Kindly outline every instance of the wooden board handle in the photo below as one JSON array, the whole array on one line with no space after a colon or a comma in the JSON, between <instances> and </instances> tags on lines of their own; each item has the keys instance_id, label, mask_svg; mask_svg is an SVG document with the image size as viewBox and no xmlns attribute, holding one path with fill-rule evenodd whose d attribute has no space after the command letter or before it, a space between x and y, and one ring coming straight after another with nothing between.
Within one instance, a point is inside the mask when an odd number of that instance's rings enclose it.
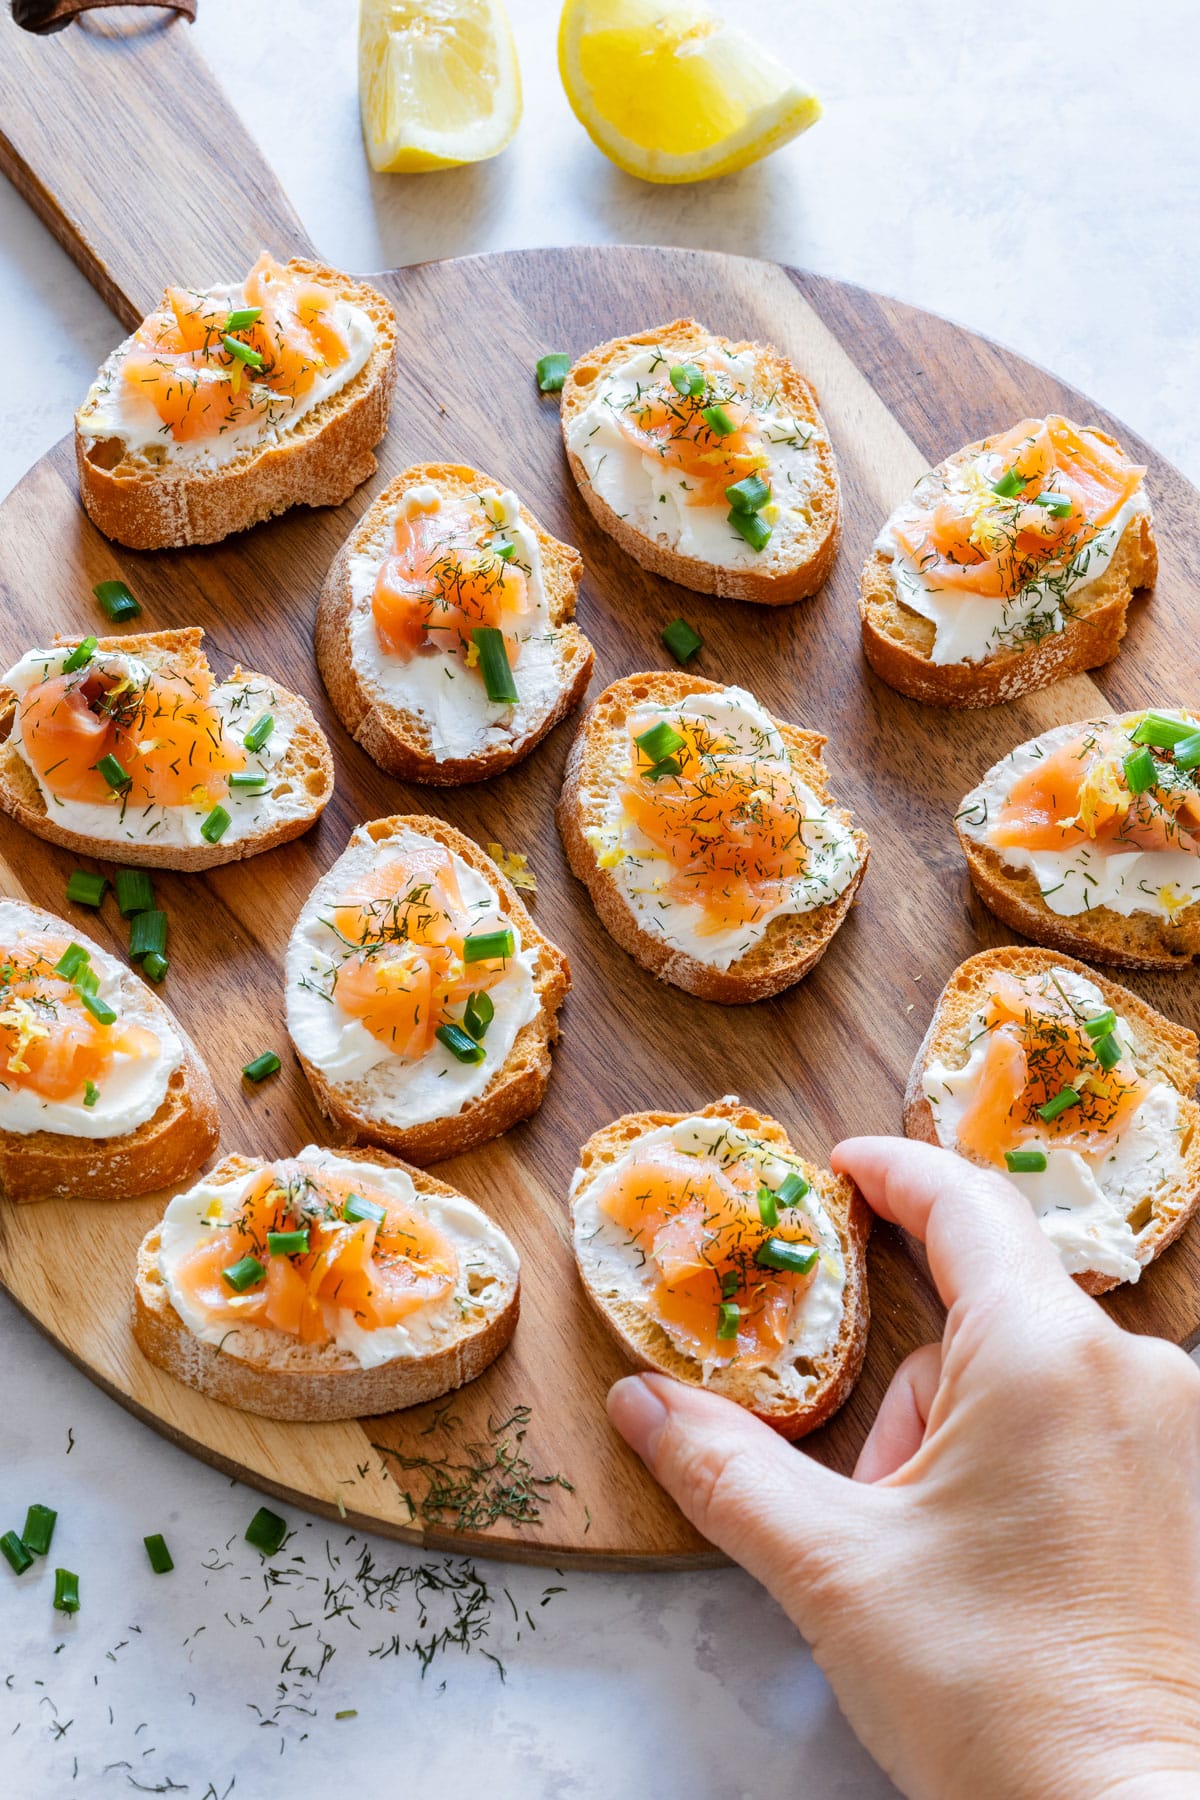
<instances>
[{"instance_id":1,"label":"wooden board handle","mask_svg":"<svg viewBox=\"0 0 1200 1800\"><path fill-rule=\"evenodd\" d=\"M200 287L239 276L265 247L280 255L313 255L313 248L279 184L193 43L188 25L172 15L147 11L86 14L67 29L47 38L19 29L4 8L0 23L0 167L43 219L125 325L134 326L157 301L168 282Z\"/></svg>"}]
</instances>

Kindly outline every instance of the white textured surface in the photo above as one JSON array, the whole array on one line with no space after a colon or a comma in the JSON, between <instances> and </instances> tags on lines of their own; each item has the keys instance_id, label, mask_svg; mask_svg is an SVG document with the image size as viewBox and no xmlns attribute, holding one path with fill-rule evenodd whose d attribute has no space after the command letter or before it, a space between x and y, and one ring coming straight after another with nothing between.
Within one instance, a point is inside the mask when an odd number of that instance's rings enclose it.
<instances>
[{"instance_id":1,"label":"white textured surface","mask_svg":"<svg viewBox=\"0 0 1200 1800\"><path fill-rule=\"evenodd\" d=\"M1193 78L1200 28L1186 0L1137 9L1117 0L1065 0L1053 11L994 17L951 0L881 0L853 9L801 0L738 0L738 18L765 33L824 97L827 118L768 164L710 188L648 189L609 167L575 124L556 81L553 0L511 0L526 89L526 128L495 164L423 178L371 177L358 148L352 0L289 0L287 10L201 0L200 40L319 244L334 262L361 269L523 244L602 240L676 243L777 257L858 281L969 322L1075 381L1199 479L1196 205L1200 175ZM20 1528L29 1499L55 1504L61 1516L52 1559L80 1572L84 1610L71 1622L52 1614L48 1571L0 1575L6 1655L0 1673L0 1779L25 1800L167 1791L198 1800L340 1800L347 1790L542 1800L563 1795L745 1800L780 1794L871 1800L890 1792L842 1724L821 1678L780 1613L741 1575L565 1577L566 1591L538 1604L557 1575L486 1567L496 1592L493 1647L507 1662L507 1683L478 1652L435 1664L422 1687L413 1656L369 1657L395 1630L406 1644L418 1634L412 1605L325 1630L336 1651L305 1712L285 1712L283 1736L252 1709L272 1715L288 1605L312 1620L311 1593L277 1593L265 1615L257 1556L239 1537L258 1500L167 1445L94 1390L5 1302L0 1303L0 1357L11 1378L0 1438L0 1528ZM69 428L71 412L118 333L105 308L11 190L0 186L0 307L7 343L0 491ZM162 1579L148 1573L139 1539L165 1532L179 1567ZM298 1519L300 1551L319 1568L328 1531ZM503 1586L539 1626L518 1636ZM418 1559L375 1544L385 1566Z\"/></svg>"}]
</instances>

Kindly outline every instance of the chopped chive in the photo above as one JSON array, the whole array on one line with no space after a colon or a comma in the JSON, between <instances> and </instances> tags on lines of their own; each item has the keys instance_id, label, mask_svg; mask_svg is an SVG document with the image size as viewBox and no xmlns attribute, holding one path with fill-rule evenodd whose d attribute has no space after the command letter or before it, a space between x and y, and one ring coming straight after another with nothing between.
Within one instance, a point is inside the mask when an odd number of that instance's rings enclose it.
<instances>
[{"instance_id":1,"label":"chopped chive","mask_svg":"<svg viewBox=\"0 0 1200 1800\"><path fill-rule=\"evenodd\" d=\"M1018 1150L1005 1152L1005 1160L1008 1171L1012 1173L1027 1172L1044 1172L1048 1167L1047 1157L1044 1151L1037 1149Z\"/></svg>"},{"instance_id":2,"label":"chopped chive","mask_svg":"<svg viewBox=\"0 0 1200 1800\"><path fill-rule=\"evenodd\" d=\"M285 1520L265 1507L261 1507L254 1515L245 1533L245 1539L266 1556L272 1556L279 1550L289 1529Z\"/></svg>"},{"instance_id":3,"label":"chopped chive","mask_svg":"<svg viewBox=\"0 0 1200 1800\"><path fill-rule=\"evenodd\" d=\"M145 976L156 984L162 981L168 971L169 963L165 955L155 952L149 952L142 961L142 971Z\"/></svg>"},{"instance_id":4,"label":"chopped chive","mask_svg":"<svg viewBox=\"0 0 1200 1800\"><path fill-rule=\"evenodd\" d=\"M15 1574L21 1575L32 1565L33 1556L15 1531L9 1530L0 1535L0 1549Z\"/></svg>"},{"instance_id":5,"label":"chopped chive","mask_svg":"<svg viewBox=\"0 0 1200 1800\"><path fill-rule=\"evenodd\" d=\"M76 1613L80 1607L78 1574L60 1568L55 1570L55 1584L53 1604L55 1609L67 1613Z\"/></svg>"},{"instance_id":6,"label":"chopped chive","mask_svg":"<svg viewBox=\"0 0 1200 1800\"><path fill-rule=\"evenodd\" d=\"M90 952L78 943L71 941L54 967L54 973L69 981L73 980L79 970L90 963Z\"/></svg>"},{"instance_id":7,"label":"chopped chive","mask_svg":"<svg viewBox=\"0 0 1200 1800\"><path fill-rule=\"evenodd\" d=\"M1093 1048L1098 1061L1106 1072L1111 1070L1120 1062L1122 1055L1121 1045L1113 1032L1095 1040Z\"/></svg>"},{"instance_id":8,"label":"chopped chive","mask_svg":"<svg viewBox=\"0 0 1200 1800\"><path fill-rule=\"evenodd\" d=\"M230 333L248 329L258 320L262 311L262 307L249 307L230 311L225 323L225 330Z\"/></svg>"},{"instance_id":9,"label":"chopped chive","mask_svg":"<svg viewBox=\"0 0 1200 1800\"><path fill-rule=\"evenodd\" d=\"M1037 1109L1038 1116L1048 1123L1052 1122L1068 1109L1080 1103L1080 1094L1071 1086L1064 1086L1057 1094Z\"/></svg>"},{"instance_id":10,"label":"chopped chive","mask_svg":"<svg viewBox=\"0 0 1200 1800\"><path fill-rule=\"evenodd\" d=\"M86 666L91 660L97 648L97 639L93 636L87 636L82 639L63 661L62 673L72 673Z\"/></svg>"},{"instance_id":11,"label":"chopped chive","mask_svg":"<svg viewBox=\"0 0 1200 1800\"><path fill-rule=\"evenodd\" d=\"M677 776L681 774L681 765L676 757L669 756L664 758L642 773L645 779L656 782L666 776Z\"/></svg>"},{"instance_id":12,"label":"chopped chive","mask_svg":"<svg viewBox=\"0 0 1200 1800\"><path fill-rule=\"evenodd\" d=\"M272 715L264 713L245 733L243 739L244 748L253 753L259 753L272 734L275 722Z\"/></svg>"},{"instance_id":13,"label":"chopped chive","mask_svg":"<svg viewBox=\"0 0 1200 1800\"><path fill-rule=\"evenodd\" d=\"M287 1231L269 1231L267 1236L268 1250L271 1255L284 1255L307 1254L310 1249L308 1227Z\"/></svg>"},{"instance_id":14,"label":"chopped chive","mask_svg":"<svg viewBox=\"0 0 1200 1800\"><path fill-rule=\"evenodd\" d=\"M231 1265L222 1269L221 1274L226 1283L237 1293L243 1292L263 1279L266 1274L266 1269L262 1262L250 1255L246 1255Z\"/></svg>"},{"instance_id":15,"label":"chopped chive","mask_svg":"<svg viewBox=\"0 0 1200 1800\"><path fill-rule=\"evenodd\" d=\"M494 703L515 704L519 697L502 631L495 627L482 626L472 629L471 638L478 650L480 670L488 699Z\"/></svg>"},{"instance_id":16,"label":"chopped chive","mask_svg":"<svg viewBox=\"0 0 1200 1800\"><path fill-rule=\"evenodd\" d=\"M1032 503L1047 509L1052 517L1061 519L1069 516L1073 508L1073 503L1069 495L1053 491L1045 491L1040 494L1032 497Z\"/></svg>"},{"instance_id":17,"label":"chopped chive","mask_svg":"<svg viewBox=\"0 0 1200 1800\"><path fill-rule=\"evenodd\" d=\"M740 1282L737 1270L732 1268L725 1271L721 1278L720 1289L722 1298L728 1300L737 1292Z\"/></svg>"},{"instance_id":18,"label":"chopped chive","mask_svg":"<svg viewBox=\"0 0 1200 1800\"><path fill-rule=\"evenodd\" d=\"M768 1230L773 1229L779 1224L778 1200L774 1192L766 1186L760 1186L757 1191L757 1201L760 1217L764 1225Z\"/></svg>"},{"instance_id":19,"label":"chopped chive","mask_svg":"<svg viewBox=\"0 0 1200 1800\"><path fill-rule=\"evenodd\" d=\"M1173 753L1175 763L1180 769L1190 770L1200 765L1200 729L1175 745Z\"/></svg>"},{"instance_id":20,"label":"chopped chive","mask_svg":"<svg viewBox=\"0 0 1200 1800\"><path fill-rule=\"evenodd\" d=\"M438 1027L435 1032L435 1036L451 1053L460 1062L467 1064L479 1064L485 1060L486 1052L482 1044L457 1024L449 1023Z\"/></svg>"},{"instance_id":21,"label":"chopped chive","mask_svg":"<svg viewBox=\"0 0 1200 1800\"><path fill-rule=\"evenodd\" d=\"M281 1058L273 1051L269 1050L262 1053L243 1067L242 1072L244 1077L254 1083L259 1083L267 1077L279 1071L281 1067Z\"/></svg>"},{"instance_id":22,"label":"chopped chive","mask_svg":"<svg viewBox=\"0 0 1200 1800\"><path fill-rule=\"evenodd\" d=\"M265 791L268 785L268 777L265 773L236 772L229 775L229 785L232 790L249 793L261 793Z\"/></svg>"},{"instance_id":23,"label":"chopped chive","mask_svg":"<svg viewBox=\"0 0 1200 1800\"><path fill-rule=\"evenodd\" d=\"M164 1538L160 1533L144 1537L143 1541L152 1570L157 1574L169 1572L175 1567Z\"/></svg>"},{"instance_id":24,"label":"chopped chive","mask_svg":"<svg viewBox=\"0 0 1200 1800\"><path fill-rule=\"evenodd\" d=\"M567 353L555 352L545 354L536 362L535 371L538 388L543 393L560 392L570 367L570 358Z\"/></svg>"},{"instance_id":25,"label":"chopped chive","mask_svg":"<svg viewBox=\"0 0 1200 1800\"><path fill-rule=\"evenodd\" d=\"M115 885L118 908L122 917L128 919L137 913L154 909L155 899L151 880L144 869L119 869L115 876Z\"/></svg>"},{"instance_id":26,"label":"chopped chive","mask_svg":"<svg viewBox=\"0 0 1200 1800\"><path fill-rule=\"evenodd\" d=\"M1196 733L1197 727L1194 721L1181 721L1162 714L1148 712L1129 735L1134 743L1170 749Z\"/></svg>"},{"instance_id":27,"label":"chopped chive","mask_svg":"<svg viewBox=\"0 0 1200 1800\"><path fill-rule=\"evenodd\" d=\"M1092 1018L1083 1022L1083 1029L1088 1036L1094 1040L1108 1035L1114 1030L1116 1023L1116 1015L1114 1010L1109 1008Z\"/></svg>"},{"instance_id":28,"label":"chopped chive","mask_svg":"<svg viewBox=\"0 0 1200 1800\"><path fill-rule=\"evenodd\" d=\"M716 1336L718 1340L731 1340L737 1337L741 1309L734 1301L723 1301L718 1308L718 1317Z\"/></svg>"},{"instance_id":29,"label":"chopped chive","mask_svg":"<svg viewBox=\"0 0 1200 1800\"><path fill-rule=\"evenodd\" d=\"M75 870L68 879L66 895L69 902L95 908L101 905L109 884L108 879L101 874L82 870Z\"/></svg>"},{"instance_id":30,"label":"chopped chive","mask_svg":"<svg viewBox=\"0 0 1200 1800\"><path fill-rule=\"evenodd\" d=\"M498 544L493 544L491 547L495 555L505 562L511 561L516 554L516 543L510 540L506 540Z\"/></svg>"},{"instance_id":31,"label":"chopped chive","mask_svg":"<svg viewBox=\"0 0 1200 1800\"><path fill-rule=\"evenodd\" d=\"M777 1191L777 1199L779 1204L786 1207L794 1205L809 1192L810 1184L806 1178L795 1170L787 1175Z\"/></svg>"},{"instance_id":32,"label":"chopped chive","mask_svg":"<svg viewBox=\"0 0 1200 1800\"><path fill-rule=\"evenodd\" d=\"M56 1510L35 1502L28 1509L21 1539L26 1548L35 1554L44 1556L48 1554L57 1518Z\"/></svg>"},{"instance_id":33,"label":"chopped chive","mask_svg":"<svg viewBox=\"0 0 1200 1800\"><path fill-rule=\"evenodd\" d=\"M787 1240L771 1237L762 1244L755 1254L755 1262L758 1266L777 1271L792 1273L807 1273L814 1267L819 1255L819 1247L795 1243Z\"/></svg>"},{"instance_id":34,"label":"chopped chive","mask_svg":"<svg viewBox=\"0 0 1200 1800\"><path fill-rule=\"evenodd\" d=\"M470 934L463 941L463 957L465 963L508 959L514 954L515 944L514 933L510 927L483 933Z\"/></svg>"},{"instance_id":35,"label":"chopped chive","mask_svg":"<svg viewBox=\"0 0 1200 1800\"><path fill-rule=\"evenodd\" d=\"M356 1718L359 1715L357 1709L343 1709L335 1712L335 1720L339 1720Z\"/></svg>"},{"instance_id":36,"label":"chopped chive","mask_svg":"<svg viewBox=\"0 0 1200 1800\"><path fill-rule=\"evenodd\" d=\"M770 499L771 493L770 485L755 473L726 487L725 496L734 512L753 514L760 510Z\"/></svg>"},{"instance_id":37,"label":"chopped chive","mask_svg":"<svg viewBox=\"0 0 1200 1800\"><path fill-rule=\"evenodd\" d=\"M110 753L103 756L95 766L96 769L111 789L118 791L130 785L131 778L117 758Z\"/></svg>"},{"instance_id":38,"label":"chopped chive","mask_svg":"<svg viewBox=\"0 0 1200 1800\"><path fill-rule=\"evenodd\" d=\"M670 383L683 398L699 398L704 394L706 384L705 377L701 369L695 363L688 363L672 365L669 371Z\"/></svg>"},{"instance_id":39,"label":"chopped chive","mask_svg":"<svg viewBox=\"0 0 1200 1800\"><path fill-rule=\"evenodd\" d=\"M85 1079L85 1083L83 1105L89 1109L94 1108L100 1096L100 1090L91 1079Z\"/></svg>"},{"instance_id":40,"label":"chopped chive","mask_svg":"<svg viewBox=\"0 0 1200 1800\"><path fill-rule=\"evenodd\" d=\"M90 992L80 988L77 980L75 985L82 1004L100 1025L109 1026L115 1023L118 1015L114 1009L96 993Z\"/></svg>"},{"instance_id":41,"label":"chopped chive","mask_svg":"<svg viewBox=\"0 0 1200 1800\"><path fill-rule=\"evenodd\" d=\"M1154 760L1149 750L1143 747L1127 756L1122 763L1126 784L1131 794L1137 796L1154 788L1157 781L1157 773Z\"/></svg>"},{"instance_id":42,"label":"chopped chive","mask_svg":"<svg viewBox=\"0 0 1200 1800\"><path fill-rule=\"evenodd\" d=\"M738 428L725 408L719 404L713 404L702 409L700 415L716 437L723 438L733 434Z\"/></svg>"},{"instance_id":43,"label":"chopped chive","mask_svg":"<svg viewBox=\"0 0 1200 1800\"><path fill-rule=\"evenodd\" d=\"M167 931L167 915L161 910L140 912L132 919L129 952L131 960L137 961L150 954L162 955L165 951Z\"/></svg>"},{"instance_id":44,"label":"chopped chive","mask_svg":"<svg viewBox=\"0 0 1200 1800\"><path fill-rule=\"evenodd\" d=\"M244 364L255 370L261 370L264 360L263 354L225 332L222 336L222 345L228 353Z\"/></svg>"},{"instance_id":45,"label":"chopped chive","mask_svg":"<svg viewBox=\"0 0 1200 1800\"><path fill-rule=\"evenodd\" d=\"M494 1004L490 995L482 991L469 993L464 1012L462 1024L470 1036L478 1041L483 1039L494 1017Z\"/></svg>"},{"instance_id":46,"label":"chopped chive","mask_svg":"<svg viewBox=\"0 0 1200 1800\"><path fill-rule=\"evenodd\" d=\"M94 995L98 992L99 984L99 976L89 963L80 966L73 978L72 985L80 995L87 994Z\"/></svg>"},{"instance_id":47,"label":"chopped chive","mask_svg":"<svg viewBox=\"0 0 1200 1800\"><path fill-rule=\"evenodd\" d=\"M345 1221L355 1223L359 1222L381 1224L386 1220L386 1207L357 1193L352 1193L347 1196L342 1209L342 1217Z\"/></svg>"},{"instance_id":48,"label":"chopped chive","mask_svg":"<svg viewBox=\"0 0 1200 1800\"><path fill-rule=\"evenodd\" d=\"M728 522L741 537L756 551L760 551L765 547L771 536L771 527L766 524L757 512L742 512L731 508L727 516Z\"/></svg>"},{"instance_id":49,"label":"chopped chive","mask_svg":"<svg viewBox=\"0 0 1200 1800\"><path fill-rule=\"evenodd\" d=\"M225 808L219 804L214 806L202 823L200 828L201 836L211 844L216 844L223 836L231 822L231 816Z\"/></svg>"},{"instance_id":50,"label":"chopped chive","mask_svg":"<svg viewBox=\"0 0 1200 1800\"><path fill-rule=\"evenodd\" d=\"M1025 478L1018 473L1015 467L1010 467L992 486L992 490L999 498L1012 499L1022 493L1025 483Z\"/></svg>"},{"instance_id":51,"label":"chopped chive","mask_svg":"<svg viewBox=\"0 0 1200 1800\"><path fill-rule=\"evenodd\" d=\"M703 641L699 633L684 619L678 618L669 624L661 634L662 641L673 657L683 666L703 647Z\"/></svg>"},{"instance_id":52,"label":"chopped chive","mask_svg":"<svg viewBox=\"0 0 1200 1800\"><path fill-rule=\"evenodd\" d=\"M109 580L97 584L93 589L93 593L110 622L120 622L140 615L142 608L124 582L119 580Z\"/></svg>"},{"instance_id":53,"label":"chopped chive","mask_svg":"<svg viewBox=\"0 0 1200 1800\"><path fill-rule=\"evenodd\" d=\"M685 740L667 721L661 720L634 739L635 745L651 764L656 763L669 756L684 746Z\"/></svg>"}]
</instances>

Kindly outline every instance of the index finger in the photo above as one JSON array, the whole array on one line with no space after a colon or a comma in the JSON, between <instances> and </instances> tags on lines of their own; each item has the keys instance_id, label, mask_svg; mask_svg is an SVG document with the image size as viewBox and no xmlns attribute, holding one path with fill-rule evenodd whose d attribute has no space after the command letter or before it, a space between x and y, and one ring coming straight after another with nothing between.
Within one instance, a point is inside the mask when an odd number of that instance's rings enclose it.
<instances>
[{"instance_id":1,"label":"index finger","mask_svg":"<svg viewBox=\"0 0 1200 1800\"><path fill-rule=\"evenodd\" d=\"M1027 1202L1001 1174L972 1164L947 1149L912 1140L880 1136L846 1139L832 1151L832 1169L852 1177L877 1215L901 1226L925 1243L934 1282L944 1305L991 1298L1030 1300L1036 1291L1061 1308L1085 1302L1085 1296L1069 1276Z\"/></svg>"}]
</instances>

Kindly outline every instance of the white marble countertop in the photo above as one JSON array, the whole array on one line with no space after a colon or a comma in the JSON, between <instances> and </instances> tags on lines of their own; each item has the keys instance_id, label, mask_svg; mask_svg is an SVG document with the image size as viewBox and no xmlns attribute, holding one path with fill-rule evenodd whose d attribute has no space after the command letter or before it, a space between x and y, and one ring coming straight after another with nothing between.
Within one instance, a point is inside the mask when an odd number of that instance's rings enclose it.
<instances>
[{"instance_id":1,"label":"white marble countertop","mask_svg":"<svg viewBox=\"0 0 1200 1800\"><path fill-rule=\"evenodd\" d=\"M652 1793L664 1800L751 1800L782 1793L870 1800L892 1792L843 1725L823 1680L777 1609L739 1572L670 1576L567 1574L477 1565L491 1599L468 1587L458 1598L492 1620L469 1653L444 1647L424 1677L411 1645L456 1624L452 1600L433 1594L422 1622L412 1573L431 1560L375 1540L376 1571L408 1570L389 1613L354 1574L363 1544L299 1514L274 1588L241 1533L260 1500L168 1445L93 1388L0 1298L0 1362L8 1374L0 1435L0 1530L21 1526L30 1499L59 1509L53 1561L80 1572L84 1608L70 1621L54 1613L44 1565L15 1582L1 1565L0 1787L23 1800L154 1792L205 1800L331 1800L351 1791L433 1791L450 1800L486 1789L493 1800ZM709 187L651 189L610 168L576 125L558 85L554 46L558 0L509 0L525 79L526 124L515 145L494 164L425 177L371 177L357 138L354 0L288 0L287 6L200 0L199 41L330 260L357 270L517 245L587 241L662 242L761 254L858 281L970 323L1076 382L1200 480L1197 200L1200 172L1194 81L1200 26L1188 1L1061 0L1057 8L996 18L954 0L927 0L917 26L910 0L873 0L852 9L793 0L741 0L734 10L811 80L828 108L819 127L765 165ZM117 333L108 311L14 193L0 184L0 310L7 345L0 492L70 427L71 411ZM139 1539L164 1532L178 1567L162 1579L149 1573ZM325 1578L358 1597L354 1611L325 1619Z\"/></svg>"}]
</instances>

